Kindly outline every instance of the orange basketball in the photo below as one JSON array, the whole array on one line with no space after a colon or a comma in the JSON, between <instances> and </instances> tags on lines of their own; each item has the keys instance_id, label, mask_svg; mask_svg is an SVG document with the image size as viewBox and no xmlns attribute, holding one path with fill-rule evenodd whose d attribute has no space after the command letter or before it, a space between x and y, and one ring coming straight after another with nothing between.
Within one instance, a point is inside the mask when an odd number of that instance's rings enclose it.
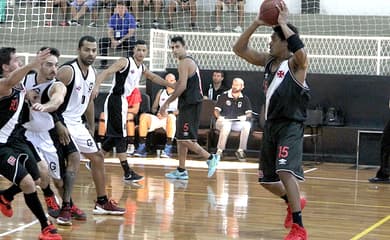
<instances>
[{"instance_id":1,"label":"orange basketball","mask_svg":"<svg viewBox=\"0 0 390 240\"><path fill-rule=\"evenodd\" d=\"M279 3L283 0L265 0L261 5L259 11L260 15L260 19L264 21L266 23L272 25L277 25L278 23L279 10L277 9L276 5L281 4Z\"/></svg>"}]
</instances>

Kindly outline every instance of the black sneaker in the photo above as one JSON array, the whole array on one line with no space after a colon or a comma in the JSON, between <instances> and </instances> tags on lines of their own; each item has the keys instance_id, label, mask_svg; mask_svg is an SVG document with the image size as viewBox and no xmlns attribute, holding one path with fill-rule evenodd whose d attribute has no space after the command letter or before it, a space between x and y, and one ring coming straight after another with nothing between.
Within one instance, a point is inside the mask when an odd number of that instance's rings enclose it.
<instances>
[{"instance_id":1,"label":"black sneaker","mask_svg":"<svg viewBox=\"0 0 390 240\"><path fill-rule=\"evenodd\" d=\"M390 184L390 180L389 176L388 178L384 178L374 177L367 180L372 183L377 183Z\"/></svg>"},{"instance_id":2,"label":"black sneaker","mask_svg":"<svg viewBox=\"0 0 390 240\"><path fill-rule=\"evenodd\" d=\"M126 182L131 183L138 182L144 179L144 177L140 175L139 175L133 171L132 170L129 174L123 177L123 181Z\"/></svg>"}]
</instances>

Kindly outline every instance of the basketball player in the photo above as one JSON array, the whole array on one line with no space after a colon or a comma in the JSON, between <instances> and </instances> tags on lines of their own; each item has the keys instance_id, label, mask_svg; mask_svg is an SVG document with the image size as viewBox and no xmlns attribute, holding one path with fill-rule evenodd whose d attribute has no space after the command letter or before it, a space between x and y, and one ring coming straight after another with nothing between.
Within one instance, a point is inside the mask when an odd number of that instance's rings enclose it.
<instances>
[{"instance_id":1,"label":"basketball player","mask_svg":"<svg viewBox=\"0 0 390 240\"><path fill-rule=\"evenodd\" d=\"M115 63L98 75L96 87L94 91L97 93L101 83L114 73L115 75L110 93L107 97L105 103L105 120L107 128L106 135L106 139L102 145L102 149L105 153L109 151L115 146L117 151L117 155L119 159L124 172L123 180L126 182L136 182L141 181L143 177L134 172L129 166L127 160L127 138L126 125L128 106L126 96L130 95L133 91L138 86L142 76L162 86L172 85L157 75L149 71L146 67L143 62L147 54L147 46L145 40L137 40L135 44L133 56L128 58L120 58Z\"/></svg>"},{"instance_id":2,"label":"basketball player","mask_svg":"<svg viewBox=\"0 0 390 240\"><path fill-rule=\"evenodd\" d=\"M105 187L105 181L104 158L102 152L99 151L93 137L94 131L94 102L91 96L94 87L96 75L94 68L91 66L96 59L97 51L97 44L95 38L91 36L84 36L80 38L78 46L78 57L75 59L62 65L59 70L57 75L57 79L63 82L67 89L67 91L64 102L57 112L57 117L56 126L60 143L64 145L64 153L68 160L68 164L66 169L64 182L65 186L63 197L63 204L59 218L64 222L68 222L68 226L71 219L71 213L70 198L76 176L78 172L80 163L80 156L79 151L92 162L91 172L96 188L97 198L93 213L98 214L123 215L125 211L123 208L119 208L114 201L107 198ZM81 119L83 115L87 118L88 130Z\"/></svg>"},{"instance_id":3,"label":"basketball player","mask_svg":"<svg viewBox=\"0 0 390 240\"><path fill-rule=\"evenodd\" d=\"M298 180L304 180L302 166L302 157L304 122L306 118L306 110L309 99L309 89L305 81L308 67L308 60L304 45L300 39L296 29L293 25L286 23L289 12L285 3L281 2L277 7L279 11L278 26L274 27L274 32L271 36L270 52L260 52L248 46L249 39L258 27L267 25L258 16L239 38L232 49L239 56L252 64L265 67L265 78L264 85L266 93L265 114L266 123L264 129L263 143L259 168L259 182L266 189L285 200L288 205L288 211L285 221L285 227L292 227L290 232L285 239L306 240L307 234L302 222L301 212L306 202L305 198L300 199L300 193Z\"/></svg>"},{"instance_id":4,"label":"basketball player","mask_svg":"<svg viewBox=\"0 0 390 240\"><path fill-rule=\"evenodd\" d=\"M220 159L219 155L209 153L200 146L197 142L197 133L199 126L200 114L203 97L199 69L194 59L187 55L185 42L183 38L179 36L171 39L171 46L173 54L179 61L178 66L179 79L176 84L175 90L160 108L159 112L162 116L166 116L168 107L176 98L179 98L178 105L179 114L177 120L177 125L176 136L179 162L179 166L176 170L166 174L166 178L185 180L189 178L187 170L185 168L185 163L187 156L188 150L190 150L201 156L205 159L207 159L208 169L208 178L212 177L216 170L217 165Z\"/></svg>"},{"instance_id":5,"label":"basketball player","mask_svg":"<svg viewBox=\"0 0 390 240\"><path fill-rule=\"evenodd\" d=\"M0 116L2 116L0 120L0 174L14 184L8 189L0 194L0 209L4 216L10 217L14 214L11 205L14 195L22 191L27 206L40 222L41 228L39 239L46 239L61 240L62 238L57 232L57 230L47 218L37 195L36 186L40 181L40 174L37 163L38 160L31 148L31 144L25 140L24 134L24 130L19 123L19 119L24 102L26 91L23 84L20 83L24 76L30 71L40 67L50 54L50 50L47 49L39 53L34 61L23 67L20 67L21 63L17 57L15 48L1 48L0 51L0 81Z\"/></svg>"},{"instance_id":6,"label":"basketball player","mask_svg":"<svg viewBox=\"0 0 390 240\"><path fill-rule=\"evenodd\" d=\"M139 145L136 152L133 156L144 157L147 155L146 146L146 138L148 132L152 132L157 129L162 128L166 131L167 138L166 139L166 144L161 154L161 158L170 158L172 155L172 142L173 142L176 130L176 117L178 113L177 108L178 103L178 99L175 99L168 107L167 111L168 115L164 116L160 115L158 112L159 107L161 107L172 93L173 93L174 89L169 87L164 88L166 89L161 89L157 92L152 108L152 113L157 113L156 115L148 113L142 113L140 117L139 124L139 134L140 140ZM165 77L166 81L175 85L176 81L175 75L169 72Z\"/></svg>"},{"instance_id":7,"label":"basketball player","mask_svg":"<svg viewBox=\"0 0 390 240\"><path fill-rule=\"evenodd\" d=\"M27 129L25 135L29 141L33 144L35 149L46 161L49 166L51 176L60 193L63 194L63 182L65 163L61 149L57 149L52 139L57 137L55 133L54 122L53 118L50 112L54 112L63 103L66 92L66 88L62 82L56 81L55 77L57 73L58 65L58 58L60 54L58 50L54 48L50 48L50 55L44 63L34 72L27 75L24 82L27 92L27 99L31 106L29 121L23 125ZM52 207L48 212L50 216L57 219L57 223L61 225L69 225L68 221L63 221L59 217L60 209L55 200L53 193L51 199L45 201L53 204L56 208ZM85 220L86 216L84 212L77 208L71 201L71 213L74 218L78 220ZM40 50L41 51L48 47L42 47ZM45 195L45 199L49 197Z\"/></svg>"}]
</instances>

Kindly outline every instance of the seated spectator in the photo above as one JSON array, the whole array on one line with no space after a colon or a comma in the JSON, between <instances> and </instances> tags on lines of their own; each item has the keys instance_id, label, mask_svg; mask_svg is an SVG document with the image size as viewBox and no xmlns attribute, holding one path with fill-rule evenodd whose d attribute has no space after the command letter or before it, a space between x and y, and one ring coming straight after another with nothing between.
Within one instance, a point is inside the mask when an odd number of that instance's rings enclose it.
<instances>
[{"instance_id":1,"label":"seated spectator","mask_svg":"<svg viewBox=\"0 0 390 240\"><path fill-rule=\"evenodd\" d=\"M129 96L127 96L128 108L127 118L127 122L126 129L127 127L128 146L127 153L128 155L132 155L134 153L135 145L134 146L135 140L135 120L137 116L139 113L140 107L142 100L141 93L139 89L135 88Z\"/></svg>"},{"instance_id":2,"label":"seated spectator","mask_svg":"<svg viewBox=\"0 0 390 240\"><path fill-rule=\"evenodd\" d=\"M243 18L244 14L244 10L245 0L217 0L216 3L215 9L216 15L216 25L215 31L220 31L222 30L221 23L221 18L222 12L227 10L228 9L232 9L237 6L238 16L238 25L232 30L235 32L241 33L242 31Z\"/></svg>"},{"instance_id":3,"label":"seated spectator","mask_svg":"<svg viewBox=\"0 0 390 240\"><path fill-rule=\"evenodd\" d=\"M68 3L67 0L49 0L47 1L46 12L46 16L45 25L48 26L52 26L53 14L53 8L54 6L58 6L60 7L60 11L62 14L63 15L58 18L61 19L62 17L62 21L58 24L61 26L68 26L68 24L66 20L67 11L68 7Z\"/></svg>"},{"instance_id":4,"label":"seated spectator","mask_svg":"<svg viewBox=\"0 0 390 240\"><path fill-rule=\"evenodd\" d=\"M72 26L79 26L81 25L79 21L79 19L85 15L88 9L92 14L93 21L87 26L90 27L96 27L96 23L98 15L97 6L97 0L75 0L70 4L71 6L71 13L72 19L67 23Z\"/></svg>"},{"instance_id":5,"label":"seated spectator","mask_svg":"<svg viewBox=\"0 0 390 240\"><path fill-rule=\"evenodd\" d=\"M212 77L212 82L209 87L208 89L203 89L203 94L205 99L211 99L215 101L219 98L217 97L229 89L224 85L224 72L222 71L214 71Z\"/></svg>"},{"instance_id":6,"label":"seated spectator","mask_svg":"<svg viewBox=\"0 0 390 240\"><path fill-rule=\"evenodd\" d=\"M153 4L154 12L154 18L152 23L152 27L155 28L159 28L159 24L158 20L159 20L163 2L163 0L132 0L131 3L132 11L136 18L137 28L141 28L142 27L142 23L140 17L139 5L142 1L143 3L143 8L148 7L150 7L151 4Z\"/></svg>"},{"instance_id":7,"label":"seated spectator","mask_svg":"<svg viewBox=\"0 0 390 240\"><path fill-rule=\"evenodd\" d=\"M169 0L168 13L169 20L167 24L167 28L170 29L173 27L173 14L178 11L181 10L185 11L189 10L190 12L191 17L190 22L190 26L192 29L196 28L196 23L197 11L196 0Z\"/></svg>"},{"instance_id":8,"label":"seated spectator","mask_svg":"<svg viewBox=\"0 0 390 240\"><path fill-rule=\"evenodd\" d=\"M108 24L108 37L101 38L99 41L99 54L102 56L108 56L108 50L110 47L114 49L127 49L128 51L127 56L133 56L132 52L136 41L135 37L136 25L134 16L128 12L124 1L117 1L115 13L111 17ZM103 59L101 62L101 68L107 68L107 60Z\"/></svg>"},{"instance_id":9,"label":"seated spectator","mask_svg":"<svg viewBox=\"0 0 390 240\"><path fill-rule=\"evenodd\" d=\"M244 81L240 78L233 79L232 88L220 96L217 101L214 113L217 119L216 123L216 127L219 131L219 137L217 147L217 154L221 156L226 146L226 143L231 130L241 132L240 137L240 142L239 147L235 153L236 157L241 161L245 161L246 157L244 151L246 150L248 138L250 133L251 125L250 119L252 116L251 104L249 98L241 93L244 87Z\"/></svg>"},{"instance_id":10,"label":"seated spectator","mask_svg":"<svg viewBox=\"0 0 390 240\"><path fill-rule=\"evenodd\" d=\"M174 89L169 87L165 87L167 88L159 90L154 101L152 108L152 114L146 113L142 113L140 117L139 126L139 132L140 142L138 147L134 156L143 157L147 156L146 147L146 141L147 133L155 130L159 128L163 128L166 132L167 137L167 141L164 149L161 154L161 157L166 158L170 158L172 155L172 143L175 135L176 129L176 116L178 113L177 107L178 99L169 104L167 111L167 116L162 116L159 112L158 114L159 107L163 105L170 95L173 93ZM166 81L173 84L176 83L176 78L172 73L168 73L165 77Z\"/></svg>"}]
</instances>

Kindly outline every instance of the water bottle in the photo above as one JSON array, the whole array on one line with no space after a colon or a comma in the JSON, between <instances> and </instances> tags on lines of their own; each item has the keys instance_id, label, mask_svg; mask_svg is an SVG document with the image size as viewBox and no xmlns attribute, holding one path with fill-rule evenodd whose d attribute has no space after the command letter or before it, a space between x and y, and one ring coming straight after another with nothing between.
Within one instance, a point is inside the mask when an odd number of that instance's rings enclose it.
<instances>
[{"instance_id":1,"label":"water bottle","mask_svg":"<svg viewBox=\"0 0 390 240\"><path fill-rule=\"evenodd\" d=\"M4 23L6 20L6 10L7 0L0 0L0 23Z\"/></svg>"},{"instance_id":2,"label":"water bottle","mask_svg":"<svg viewBox=\"0 0 390 240\"><path fill-rule=\"evenodd\" d=\"M214 85L210 84L208 92L208 98L212 100L213 100L213 86Z\"/></svg>"}]
</instances>

